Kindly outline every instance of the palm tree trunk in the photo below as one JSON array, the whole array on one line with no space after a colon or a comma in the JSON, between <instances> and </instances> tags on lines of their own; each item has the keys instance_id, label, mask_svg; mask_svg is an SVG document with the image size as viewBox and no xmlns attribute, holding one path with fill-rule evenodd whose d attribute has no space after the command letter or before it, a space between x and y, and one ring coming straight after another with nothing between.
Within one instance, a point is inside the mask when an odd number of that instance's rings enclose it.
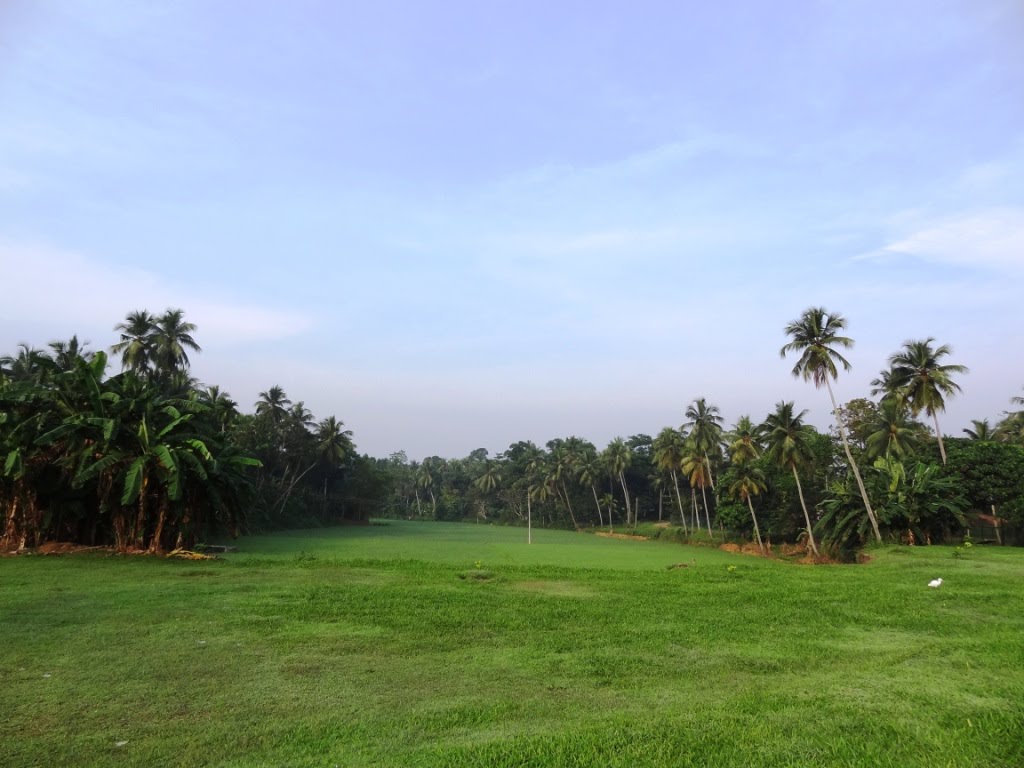
<instances>
[{"instance_id":1,"label":"palm tree trunk","mask_svg":"<svg viewBox=\"0 0 1024 768\"><path fill-rule=\"evenodd\" d=\"M574 529L574 530L578 531L579 529L569 498L564 480L562 483L562 489L566 506L567 506Z\"/></svg>"},{"instance_id":2,"label":"palm tree trunk","mask_svg":"<svg viewBox=\"0 0 1024 768\"><path fill-rule=\"evenodd\" d=\"M754 526L755 534L759 548L762 554L765 554L765 549L762 541L756 516L752 503L750 494L747 494L746 498Z\"/></svg>"},{"instance_id":3,"label":"palm tree trunk","mask_svg":"<svg viewBox=\"0 0 1024 768\"><path fill-rule=\"evenodd\" d=\"M624 473L620 472L619 477L624 494L626 510L626 525L629 526L631 514L631 505L630 498L624 475ZM635 519L634 524L635 526Z\"/></svg>"},{"instance_id":4,"label":"palm tree trunk","mask_svg":"<svg viewBox=\"0 0 1024 768\"><path fill-rule=\"evenodd\" d=\"M947 462L947 459L943 441L941 431L937 417L937 411L933 411L932 414L935 425L938 444L943 465L945 466Z\"/></svg>"},{"instance_id":5,"label":"palm tree trunk","mask_svg":"<svg viewBox=\"0 0 1024 768\"><path fill-rule=\"evenodd\" d=\"M437 518L436 513L436 498L431 487L428 489L430 494L432 505L432 515L434 520L438 519Z\"/></svg>"},{"instance_id":6,"label":"palm tree trunk","mask_svg":"<svg viewBox=\"0 0 1024 768\"><path fill-rule=\"evenodd\" d=\"M710 521L710 517L709 508L707 503L706 488L702 483L701 487L704 506L705 517L708 531L709 537L713 536Z\"/></svg>"},{"instance_id":7,"label":"palm tree trunk","mask_svg":"<svg viewBox=\"0 0 1024 768\"><path fill-rule=\"evenodd\" d=\"M826 376L825 383L829 393L845 453L854 475L868 516L878 543L883 542L876 517L873 511L858 467L851 452L841 414L828 378Z\"/></svg>"},{"instance_id":8,"label":"palm tree trunk","mask_svg":"<svg viewBox=\"0 0 1024 768\"><path fill-rule=\"evenodd\" d=\"M802 492L802 488L795 465L791 464L791 467L798 490L799 497L805 519L810 545L813 553L817 556L819 553L814 539L810 520L804 497Z\"/></svg>"},{"instance_id":9,"label":"palm tree trunk","mask_svg":"<svg viewBox=\"0 0 1024 768\"><path fill-rule=\"evenodd\" d=\"M699 519L696 494L694 489L691 485L691 526L695 531L699 529Z\"/></svg>"},{"instance_id":10,"label":"palm tree trunk","mask_svg":"<svg viewBox=\"0 0 1024 768\"><path fill-rule=\"evenodd\" d=\"M414 489L415 498L416 500L417 514L419 518L422 518L422 511L421 507L420 498L418 494L418 489Z\"/></svg>"},{"instance_id":11,"label":"palm tree trunk","mask_svg":"<svg viewBox=\"0 0 1024 768\"><path fill-rule=\"evenodd\" d=\"M593 495L597 509L599 517L599 526L602 527L604 526L602 508L601 510L600 502L596 493L596 488L592 482L591 487Z\"/></svg>"},{"instance_id":12,"label":"palm tree trunk","mask_svg":"<svg viewBox=\"0 0 1024 768\"><path fill-rule=\"evenodd\" d=\"M671 475L676 495L678 508L679 508L681 523L684 529L684 531L688 536L688 531L683 510L679 488L677 475L674 469L671 469Z\"/></svg>"},{"instance_id":13,"label":"palm tree trunk","mask_svg":"<svg viewBox=\"0 0 1024 768\"><path fill-rule=\"evenodd\" d=\"M528 544L532 544L532 509L531 505L530 492L528 488L527 493L527 512L528 534Z\"/></svg>"},{"instance_id":14,"label":"palm tree trunk","mask_svg":"<svg viewBox=\"0 0 1024 768\"><path fill-rule=\"evenodd\" d=\"M707 453L705 450L704 455L705 461L708 471L708 477L713 493L715 490L715 485L712 472L709 458Z\"/></svg>"}]
</instances>

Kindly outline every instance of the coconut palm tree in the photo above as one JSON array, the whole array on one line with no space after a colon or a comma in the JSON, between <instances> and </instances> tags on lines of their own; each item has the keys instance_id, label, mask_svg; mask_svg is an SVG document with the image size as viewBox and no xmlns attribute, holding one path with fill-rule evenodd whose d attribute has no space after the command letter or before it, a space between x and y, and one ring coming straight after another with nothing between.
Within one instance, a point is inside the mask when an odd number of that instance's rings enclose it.
<instances>
[{"instance_id":1,"label":"coconut palm tree","mask_svg":"<svg viewBox=\"0 0 1024 768\"><path fill-rule=\"evenodd\" d=\"M809 464L812 456L808 441L809 429L803 422L806 410L794 415L794 402L779 401L774 412L769 414L758 430L766 444L766 457L780 467L789 469L794 477L804 518L810 547L815 556L819 554L800 480L799 469Z\"/></svg>"},{"instance_id":2,"label":"coconut palm tree","mask_svg":"<svg viewBox=\"0 0 1024 768\"><path fill-rule=\"evenodd\" d=\"M93 358L94 353L86 350L84 346L90 342L80 343L76 334L67 341L56 341L49 343L53 364L59 372L68 372L74 369L76 360L81 357L87 361Z\"/></svg>"},{"instance_id":3,"label":"coconut palm tree","mask_svg":"<svg viewBox=\"0 0 1024 768\"><path fill-rule=\"evenodd\" d=\"M681 463L681 470L687 478L690 485L696 519L695 526L699 528L699 513L696 501L695 489L700 488L703 501L708 534L712 537L712 531L710 521L710 514L707 499L706 488L711 481L709 464L704 453L698 449L691 439L687 438L684 444L684 451Z\"/></svg>"},{"instance_id":4,"label":"coconut palm tree","mask_svg":"<svg viewBox=\"0 0 1024 768\"><path fill-rule=\"evenodd\" d=\"M626 515L626 525L630 525L631 515L631 501L625 477L625 473L632 461L632 455L624 440L619 436L611 441L602 454L602 458L609 474L618 479L623 490Z\"/></svg>"},{"instance_id":5,"label":"coconut palm tree","mask_svg":"<svg viewBox=\"0 0 1024 768\"><path fill-rule=\"evenodd\" d=\"M962 388L952 380L952 374L964 374L969 371L965 366L957 364L943 364L939 362L953 351L948 345L933 347L934 338L906 341L903 350L892 355L889 360L895 385L905 393L906 400L914 416L923 411L933 418L942 462L946 465L946 454L937 415L945 408L945 398L960 392Z\"/></svg>"},{"instance_id":6,"label":"coconut palm tree","mask_svg":"<svg viewBox=\"0 0 1024 768\"><path fill-rule=\"evenodd\" d=\"M678 481L678 470L680 469L683 455L685 440L681 431L666 426L658 435L653 442L653 456L656 466L661 470L668 473L671 478L684 531L688 532L682 505Z\"/></svg>"},{"instance_id":7,"label":"coconut palm tree","mask_svg":"<svg viewBox=\"0 0 1024 768\"><path fill-rule=\"evenodd\" d=\"M722 434L722 419L719 408L713 405L708 405L704 396L696 399L686 408L685 416L689 421L684 424L684 429L689 429L689 437L696 449L702 454L707 465L707 477L713 492L715 485L709 454L719 452Z\"/></svg>"},{"instance_id":8,"label":"coconut palm tree","mask_svg":"<svg viewBox=\"0 0 1024 768\"><path fill-rule=\"evenodd\" d=\"M750 461L735 463L732 469L736 479L729 487L729 493L743 500L747 503L754 526L755 536L760 550L764 555L765 549L760 533L759 527L752 501L752 496L758 495L767 489L763 472Z\"/></svg>"},{"instance_id":9,"label":"coconut palm tree","mask_svg":"<svg viewBox=\"0 0 1024 768\"><path fill-rule=\"evenodd\" d=\"M190 363L187 351L201 352L201 348L192 335L197 329L194 323L184 321L184 311L180 309L167 309L164 314L156 319L150 336L151 350L151 360L158 378L168 382L177 374L183 374L189 367Z\"/></svg>"},{"instance_id":10,"label":"coconut palm tree","mask_svg":"<svg viewBox=\"0 0 1024 768\"><path fill-rule=\"evenodd\" d=\"M580 529L576 520L567 489L566 479L572 475L574 465L576 461L575 444L567 441L555 447L551 454L551 461L549 465L549 479L553 486L555 493L565 504L575 531ZM570 438L570 440L580 440L577 438Z\"/></svg>"},{"instance_id":11,"label":"coconut palm tree","mask_svg":"<svg viewBox=\"0 0 1024 768\"><path fill-rule=\"evenodd\" d=\"M274 385L264 392L260 392L255 407L256 416L265 416L275 425L279 425L287 416L288 408L292 403L280 386Z\"/></svg>"},{"instance_id":12,"label":"coconut palm tree","mask_svg":"<svg viewBox=\"0 0 1024 768\"><path fill-rule=\"evenodd\" d=\"M138 374L148 374L153 360L153 335L156 325L156 318L144 309L128 313L124 322L115 325L114 330L120 332L120 340L111 347L111 352L121 354L122 370L131 370Z\"/></svg>"},{"instance_id":13,"label":"coconut palm tree","mask_svg":"<svg viewBox=\"0 0 1024 768\"><path fill-rule=\"evenodd\" d=\"M601 460L593 445L585 444L575 467L578 482L591 488L597 511L600 528L604 526L602 505L596 491L596 485L598 480L602 475L604 471Z\"/></svg>"},{"instance_id":14,"label":"coconut palm tree","mask_svg":"<svg viewBox=\"0 0 1024 768\"><path fill-rule=\"evenodd\" d=\"M757 442L756 428L748 415L742 415L728 435L729 450L732 461L746 462L757 458L760 454L761 450Z\"/></svg>"},{"instance_id":15,"label":"coconut palm tree","mask_svg":"<svg viewBox=\"0 0 1024 768\"><path fill-rule=\"evenodd\" d=\"M839 335L846 326L846 320L839 313L831 313L822 307L813 307L804 311L800 317L786 325L784 332L793 339L781 348L780 355L784 358L790 351L801 355L792 370L792 375L814 383L817 389L824 385L828 390L844 450L858 486L863 503L877 541L881 543L882 539L876 516L871 506L861 474L850 450L848 438L830 382L838 377L837 362L848 372L853 366L837 351L836 347L847 349L853 346L853 339Z\"/></svg>"},{"instance_id":16,"label":"coconut palm tree","mask_svg":"<svg viewBox=\"0 0 1024 768\"><path fill-rule=\"evenodd\" d=\"M984 441L991 441L995 439L994 435L995 431L987 418L982 420L971 420L973 428L966 428L962 430L971 440Z\"/></svg>"}]
</instances>

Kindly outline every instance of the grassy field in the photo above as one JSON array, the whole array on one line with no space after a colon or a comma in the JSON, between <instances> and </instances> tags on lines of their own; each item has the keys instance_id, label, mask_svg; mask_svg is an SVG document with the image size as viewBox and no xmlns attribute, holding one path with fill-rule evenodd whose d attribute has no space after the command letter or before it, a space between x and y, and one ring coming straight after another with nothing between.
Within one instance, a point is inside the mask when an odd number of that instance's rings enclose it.
<instances>
[{"instance_id":1,"label":"grassy field","mask_svg":"<svg viewBox=\"0 0 1024 768\"><path fill-rule=\"evenodd\" d=\"M0 766L900 766L1024 766L1024 550L976 547L956 559L951 548L879 548L866 565L809 567L665 543L614 540L565 532L537 531L529 548L523 530L471 525L392 523L382 526L311 531L242 539L239 552L217 561L194 562L89 554L0 558ZM945 580L938 591L925 586L937 575Z\"/></svg>"}]
</instances>

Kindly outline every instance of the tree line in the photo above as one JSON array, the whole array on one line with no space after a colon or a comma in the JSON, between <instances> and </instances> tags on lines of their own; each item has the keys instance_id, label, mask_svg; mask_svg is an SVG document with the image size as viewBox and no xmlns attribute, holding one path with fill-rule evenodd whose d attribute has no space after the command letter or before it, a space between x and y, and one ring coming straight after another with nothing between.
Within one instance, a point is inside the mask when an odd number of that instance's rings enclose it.
<instances>
[{"instance_id":1,"label":"tree line","mask_svg":"<svg viewBox=\"0 0 1024 768\"><path fill-rule=\"evenodd\" d=\"M685 420L679 427L666 427L653 437L644 433L615 439L602 449L577 436L552 439L542 448L527 440L514 443L494 458L481 448L462 459L429 458L411 462L401 451L377 463L392 481L384 514L408 518L465 520L574 527L631 528L641 522L674 521L691 541L728 534L749 537L763 548L767 539L804 542L815 555L822 539L830 548L849 549L870 541L933 542L964 534L968 511L990 512L992 519L1024 524L1024 411L1008 412L997 426L978 420L964 438L943 438L939 421L947 399L962 390L956 379L968 369L947 359L953 350L930 339L907 341L872 384L871 396L839 405L831 384L852 367L842 353L855 342L844 334L846 319L823 308L810 308L784 328L789 339L779 353L797 358L791 373L827 391L835 419L835 432L821 433L804 421L807 412L784 400L757 422L743 415L728 430L718 407L697 397L685 410Z\"/></svg>"},{"instance_id":2,"label":"tree line","mask_svg":"<svg viewBox=\"0 0 1024 768\"><path fill-rule=\"evenodd\" d=\"M651 522L674 522L688 541L741 535L764 547L767 541L803 541L814 555L824 546L849 550L869 541L936 541L963 534L967 511L988 512L991 520L1024 525L1024 410L1008 411L997 424L976 420L963 438L943 437L938 419L967 368L947 361L953 350L930 339L907 341L873 382L870 395L839 404L831 385L851 365L841 353L852 346L843 316L813 307L786 326L781 356L796 356L792 374L828 391L836 429L824 434L804 422L807 411L783 400L758 421L743 415L728 429L719 408L701 396L690 403L679 426L615 439L602 449L576 435L551 440L543 447L521 440L493 458L482 448L461 459L428 458L410 462L403 452L376 459L357 453L351 433L334 415L320 420L276 385L260 393L251 413L243 413L228 394L191 377L189 354L202 351L182 310L130 312L115 328L118 338L109 351L120 359L120 372L113 373L107 352L89 350L74 337L39 350L26 344L0 360L0 548L16 550L54 540L158 552L240 532L368 520L371 515L616 530Z\"/></svg>"},{"instance_id":3,"label":"tree line","mask_svg":"<svg viewBox=\"0 0 1024 768\"><path fill-rule=\"evenodd\" d=\"M248 530L366 519L372 506L361 486L372 485L373 463L357 455L350 431L333 415L317 422L302 402L293 402L276 386L261 393L253 414L240 413L237 403L217 386L205 386L191 377L189 354L202 351L194 336L196 329L177 308L158 315L136 310L114 328L120 336L109 352L120 356L121 372L110 375L108 353L88 350L75 336L40 349L22 343L15 354L0 358L0 507L3 511L0 549L18 550L55 540L157 553Z\"/></svg>"}]
</instances>

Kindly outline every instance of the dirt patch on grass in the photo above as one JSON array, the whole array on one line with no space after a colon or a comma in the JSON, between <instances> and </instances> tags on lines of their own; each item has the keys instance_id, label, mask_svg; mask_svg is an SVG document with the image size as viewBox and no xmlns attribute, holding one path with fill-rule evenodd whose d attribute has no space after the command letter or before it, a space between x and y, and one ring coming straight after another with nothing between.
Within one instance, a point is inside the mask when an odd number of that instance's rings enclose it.
<instances>
[{"instance_id":1,"label":"dirt patch on grass","mask_svg":"<svg viewBox=\"0 0 1024 768\"><path fill-rule=\"evenodd\" d=\"M589 597L594 594L591 588L567 581L550 581L537 580L518 582L514 584L514 588L552 596L567 597Z\"/></svg>"},{"instance_id":2,"label":"dirt patch on grass","mask_svg":"<svg viewBox=\"0 0 1024 768\"><path fill-rule=\"evenodd\" d=\"M597 531L594 535L601 537L618 539L648 541L648 537L633 534L613 533L615 532Z\"/></svg>"},{"instance_id":3,"label":"dirt patch on grass","mask_svg":"<svg viewBox=\"0 0 1024 768\"><path fill-rule=\"evenodd\" d=\"M100 546L88 546L77 544L70 542L46 542L38 547L35 551L38 554L46 555L57 554L68 554L86 551L106 551L113 552L112 547Z\"/></svg>"}]
</instances>

